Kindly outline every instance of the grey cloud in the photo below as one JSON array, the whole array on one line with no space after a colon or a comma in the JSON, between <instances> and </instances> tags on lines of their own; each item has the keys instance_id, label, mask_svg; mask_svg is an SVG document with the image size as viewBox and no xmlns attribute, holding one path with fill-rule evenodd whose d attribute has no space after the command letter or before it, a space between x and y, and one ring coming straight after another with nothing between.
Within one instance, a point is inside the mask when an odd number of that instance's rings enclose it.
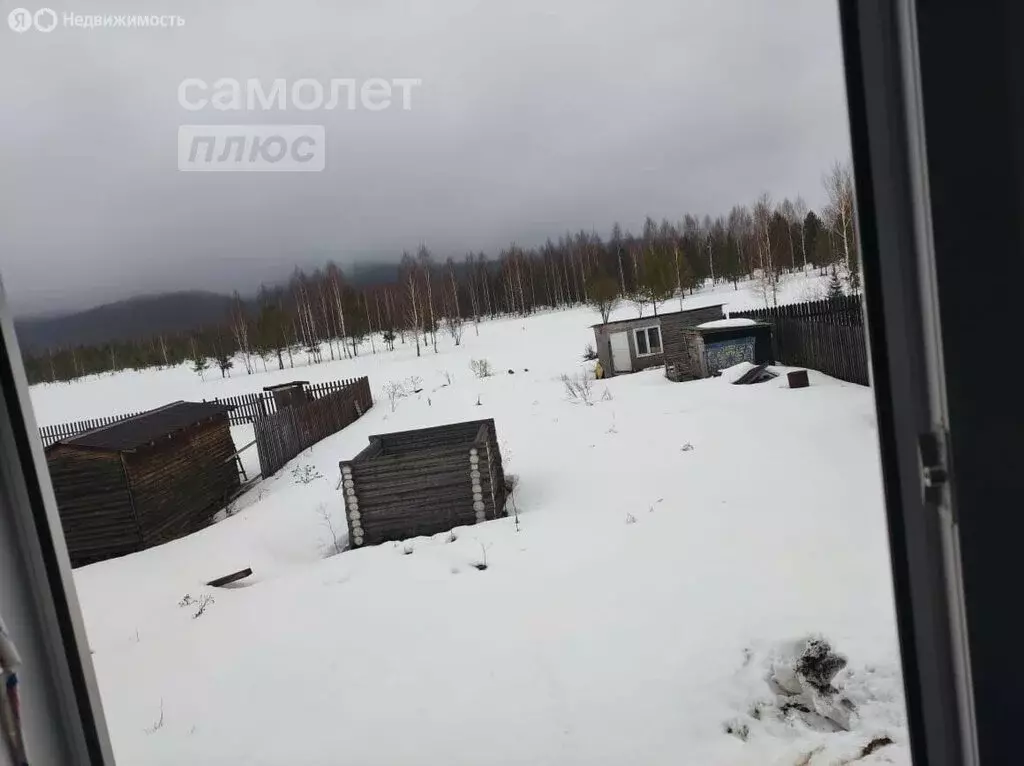
<instances>
[{"instance_id":1,"label":"grey cloud","mask_svg":"<svg viewBox=\"0 0 1024 766\"><path fill-rule=\"evenodd\" d=\"M178 3L149 0L65 8L77 13L177 13L187 20L183 28L70 30L18 35L1 28L0 62L6 75L1 86L0 268L15 308L30 312L86 306L137 292L189 288L246 290L286 275L295 263L392 258L424 241L441 255L496 249L515 240L527 246L581 227L607 233L614 221L637 230L645 214L677 220L686 211L716 214L765 190L778 197L803 194L812 205L821 201L820 173L849 150L835 4L818 0L608 1L426 2L267 2ZM185 77L261 79L421 77L411 111L187 112L177 102L177 86ZM322 173L181 173L176 170L176 131L180 124L288 122L325 124L328 137L327 169Z\"/></svg>"}]
</instances>

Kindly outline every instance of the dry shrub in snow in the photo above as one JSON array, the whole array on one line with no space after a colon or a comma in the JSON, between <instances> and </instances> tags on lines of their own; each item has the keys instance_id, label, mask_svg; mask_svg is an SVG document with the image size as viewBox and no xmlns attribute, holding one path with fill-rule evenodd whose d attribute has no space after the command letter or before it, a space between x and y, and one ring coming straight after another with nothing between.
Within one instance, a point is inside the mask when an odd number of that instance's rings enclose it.
<instances>
[{"instance_id":1,"label":"dry shrub in snow","mask_svg":"<svg viewBox=\"0 0 1024 766\"><path fill-rule=\"evenodd\" d=\"M325 503L320 503L317 507L317 512L323 521L331 536L331 555L341 553L345 547L345 541L344 537L340 536L331 514Z\"/></svg>"},{"instance_id":2,"label":"dry shrub in snow","mask_svg":"<svg viewBox=\"0 0 1024 766\"><path fill-rule=\"evenodd\" d=\"M505 478L506 504L511 503L513 512L515 527L516 531L520 532L520 523L518 510L518 506L515 496L515 491L519 483L519 475L506 473Z\"/></svg>"},{"instance_id":3,"label":"dry shrub in snow","mask_svg":"<svg viewBox=\"0 0 1024 766\"><path fill-rule=\"evenodd\" d=\"M152 734L164 727L165 720L164 711L164 702L161 697L160 706L160 710L159 717L152 726L145 729L146 734Z\"/></svg>"},{"instance_id":4,"label":"dry shrub in snow","mask_svg":"<svg viewBox=\"0 0 1024 766\"><path fill-rule=\"evenodd\" d=\"M407 395L404 385L398 381L388 381L383 387L383 391L390 404L391 410L393 413L396 408L398 399Z\"/></svg>"},{"instance_id":5,"label":"dry shrub in snow","mask_svg":"<svg viewBox=\"0 0 1024 766\"><path fill-rule=\"evenodd\" d=\"M560 377L564 386L568 397L571 401L584 403L589 406L593 404L592 381L584 372L571 377L564 374Z\"/></svg>"},{"instance_id":6,"label":"dry shrub in snow","mask_svg":"<svg viewBox=\"0 0 1024 766\"><path fill-rule=\"evenodd\" d=\"M296 483L309 484L319 479L323 478L323 474L318 471L314 465L306 464L307 465L297 466L291 472Z\"/></svg>"},{"instance_id":7,"label":"dry shrub in snow","mask_svg":"<svg viewBox=\"0 0 1024 766\"><path fill-rule=\"evenodd\" d=\"M586 344L582 359L585 361L593 361L598 359L598 355L594 348L593 344Z\"/></svg>"},{"instance_id":8,"label":"dry shrub in snow","mask_svg":"<svg viewBox=\"0 0 1024 766\"><path fill-rule=\"evenodd\" d=\"M490 546L489 545L485 546L482 542L478 541L481 549L481 559L478 561L470 564L479 571L484 571L488 569L487 554L487 550Z\"/></svg>"},{"instance_id":9,"label":"dry shrub in snow","mask_svg":"<svg viewBox=\"0 0 1024 766\"><path fill-rule=\"evenodd\" d=\"M474 359L470 361L470 368L477 378L483 378L490 377L493 373L493 369L487 359Z\"/></svg>"},{"instance_id":10,"label":"dry shrub in snow","mask_svg":"<svg viewBox=\"0 0 1024 766\"><path fill-rule=\"evenodd\" d=\"M449 334L453 339L456 346L460 346L464 328L464 321L461 316L455 315L445 318L445 327Z\"/></svg>"},{"instance_id":11,"label":"dry shrub in snow","mask_svg":"<svg viewBox=\"0 0 1024 766\"><path fill-rule=\"evenodd\" d=\"M185 607L194 606L198 608L193 614L193 620L203 615L209 606L215 602L213 596L207 594L201 595L199 599L194 599L190 594L186 594L181 601L178 602L179 607Z\"/></svg>"}]
</instances>

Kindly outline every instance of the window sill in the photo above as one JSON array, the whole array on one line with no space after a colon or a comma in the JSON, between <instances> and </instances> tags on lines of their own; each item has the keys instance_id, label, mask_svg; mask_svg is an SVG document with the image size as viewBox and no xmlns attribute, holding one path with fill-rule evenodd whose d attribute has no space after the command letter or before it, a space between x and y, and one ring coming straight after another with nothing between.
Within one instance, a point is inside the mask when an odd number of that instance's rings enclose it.
<instances>
[{"instance_id":1,"label":"window sill","mask_svg":"<svg viewBox=\"0 0 1024 766\"><path fill-rule=\"evenodd\" d=\"M663 355L663 351L659 351L650 353L642 354L636 354L636 358L640 359Z\"/></svg>"}]
</instances>

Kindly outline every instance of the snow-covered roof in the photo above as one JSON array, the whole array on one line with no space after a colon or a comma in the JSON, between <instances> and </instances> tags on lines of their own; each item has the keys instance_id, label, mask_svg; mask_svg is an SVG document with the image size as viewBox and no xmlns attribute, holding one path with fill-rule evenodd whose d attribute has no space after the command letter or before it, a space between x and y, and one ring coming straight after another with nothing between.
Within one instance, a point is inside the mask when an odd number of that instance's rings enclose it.
<instances>
[{"instance_id":1,"label":"snow-covered roof","mask_svg":"<svg viewBox=\"0 0 1024 766\"><path fill-rule=\"evenodd\" d=\"M755 320L747 318L732 318L730 319L723 319L706 322L698 325L698 329L732 328L750 326L758 324Z\"/></svg>"}]
</instances>

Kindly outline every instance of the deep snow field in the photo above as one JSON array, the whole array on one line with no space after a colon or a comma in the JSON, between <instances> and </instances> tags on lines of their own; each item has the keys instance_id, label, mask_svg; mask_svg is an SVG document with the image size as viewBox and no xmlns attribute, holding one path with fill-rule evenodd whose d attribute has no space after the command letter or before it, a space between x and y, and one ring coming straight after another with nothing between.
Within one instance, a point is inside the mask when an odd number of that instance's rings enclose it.
<instances>
[{"instance_id":1,"label":"deep snow field","mask_svg":"<svg viewBox=\"0 0 1024 766\"><path fill-rule=\"evenodd\" d=\"M461 347L443 335L417 359L411 343L330 363L247 376L239 363L229 380L209 371L204 382L187 368L110 375L32 389L37 421L46 424L250 391L291 379L318 381L368 375L377 403L362 419L307 451L237 501L230 517L186 539L74 571L106 714L119 764L175 764L418 766L692 764L702 766L909 763L871 390L811 372L811 388L789 391L781 378L754 386L731 386L725 377L673 385L659 369L593 383L593 405L570 401L559 377L592 369L580 359L597 313L581 308L467 325ZM331 527L346 541L337 463L363 449L370 434L493 416L507 474L515 474L519 532L512 517L426 538L335 554ZM850 731L826 732L794 715L772 714L766 677L781 641L822 634L850 661L835 682L858 707ZM757 304L749 285L688 296L684 308L728 300L734 309ZM399 399L393 412L382 388L412 376L421 378L422 393ZM234 588L207 589L208 579L249 566L255 574ZM786 284L786 301L808 299L820 287L818 277ZM478 380L469 370L470 359L489 359L495 376ZM192 600L214 597L199 617L196 606L178 606L187 593ZM861 758L865 744L881 736L894 741ZM235 428L236 443L244 444L251 428ZM615 317L636 316L628 304Z\"/></svg>"}]
</instances>

